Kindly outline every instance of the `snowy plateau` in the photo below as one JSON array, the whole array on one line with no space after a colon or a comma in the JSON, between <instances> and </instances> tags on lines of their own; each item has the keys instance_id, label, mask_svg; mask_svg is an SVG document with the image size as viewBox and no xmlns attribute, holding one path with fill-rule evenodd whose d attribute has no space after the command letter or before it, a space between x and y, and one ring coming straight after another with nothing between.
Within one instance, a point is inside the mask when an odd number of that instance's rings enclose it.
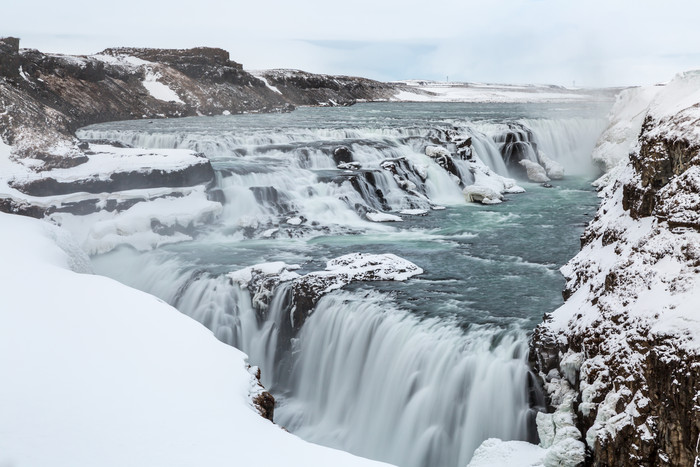
<instances>
[{"instance_id":1,"label":"snowy plateau","mask_svg":"<svg viewBox=\"0 0 700 467\"><path fill-rule=\"evenodd\" d=\"M317 466L388 465L301 440L266 419L259 373L242 351L221 342L208 329L161 300L92 272L90 257L126 245L139 252L193 239L195 230L222 216L227 206L209 192L217 177L209 160L191 149L137 149L113 140L78 141L75 130L102 121L290 110L293 106L350 104L358 101L551 102L590 98L586 91L542 87L474 85L451 86L426 82L379 83L359 78L314 75L294 70L244 71L224 50L203 48L186 50L110 49L90 57L46 55L0 40L0 212L0 286L0 466L178 466L207 465ZM546 316L533 335L529 358L546 391L549 412L536 415L539 444L489 438L474 451L469 466L697 465L700 434L700 115L700 72L687 72L661 86L621 91L592 156L606 172L597 182L602 205L583 235L581 251L562 270L567 280L564 305ZM409 223L446 208L429 196L429 177L437 178L453 198L493 205L523 190L515 180L498 174L470 151L481 144L452 130L429 135L436 143L407 158L385 160L372 177L362 166L366 161L344 160L341 150L322 162L377 200L377 207L347 214L348 225L387 229L395 222ZM225 280L245 288L262 310L270 304L272 288L284 283L300 298L288 319L298 329L322 295L357 281L405 281L424 272L419 266L396 255L359 253L327 259L325 269L300 274L298 264L262 263L225 274ZM268 240L314 230L314 220L295 212L274 226L241 217L236 226ZM563 178L563 165L542 154L512 164L540 182ZM396 186L401 209L384 213L377 178ZM249 198L259 197L278 205L286 203L276 190L245 191ZM58 96L59 106L47 106L44 95ZM527 131L518 126L508 134L526 138Z\"/></svg>"}]
</instances>

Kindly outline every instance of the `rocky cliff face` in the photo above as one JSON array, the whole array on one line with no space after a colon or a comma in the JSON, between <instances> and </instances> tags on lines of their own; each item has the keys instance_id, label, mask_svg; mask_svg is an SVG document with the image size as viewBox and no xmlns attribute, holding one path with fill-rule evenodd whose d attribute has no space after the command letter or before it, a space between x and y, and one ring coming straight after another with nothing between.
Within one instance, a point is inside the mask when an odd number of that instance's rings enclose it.
<instances>
[{"instance_id":1,"label":"rocky cliff face","mask_svg":"<svg viewBox=\"0 0 700 467\"><path fill-rule=\"evenodd\" d=\"M389 100L399 91L406 87L405 86L380 82L364 78L344 76L335 76L309 73L298 70L268 70L256 74L259 78L263 79L269 86L290 102L296 105L351 105L358 101L366 101Z\"/></svg>"},{"instance_id":2,"label":"rocky cliff face","mask_svg":"<svg viewBox=\"0 0 700 467\"><path fill-rule=\"evenodd\" d=\"M573 434L586 442L586 457L570 462L601 466L691 466L700 462L698 447L700 431L700 190L700 73L682 74L664 88L650 93L633 90L621 95L630 107L640 107L639 98L647 96L645 115L634 137L626 142L630 157L602 190L603 201L595 218L583 235L581 252L562 269L567 279L564 305L546 318L533 334L531 363L543 380L553 409L572 408L579 432ZM600 141L602 147L621 146L621 141ZM612 125L619 125L619 116L612 114ZM618 114L626 105L617 105Z\"/></svg>"}]
</instances>

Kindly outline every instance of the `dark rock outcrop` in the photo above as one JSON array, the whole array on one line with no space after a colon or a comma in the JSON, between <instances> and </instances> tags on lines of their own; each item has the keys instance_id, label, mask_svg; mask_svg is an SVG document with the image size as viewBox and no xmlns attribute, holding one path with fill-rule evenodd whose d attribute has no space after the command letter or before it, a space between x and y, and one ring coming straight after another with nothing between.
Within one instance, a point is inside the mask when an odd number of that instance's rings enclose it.
<instances>
[{"instance_id":1,"label":"dark rock outcrop","mask_svg":"<svg viewBox=\"0 0 700 467\"><path fill-rule=\"evenodd\" d=\"M331 106L344 105L351 105L359 101L372 101L387 100L393 97L402 86L357 77L314 74L298 70L267 70L260 75L271 85L275 87L287 101L295 105L327 105Z\"/></svg>"}]
</instances>

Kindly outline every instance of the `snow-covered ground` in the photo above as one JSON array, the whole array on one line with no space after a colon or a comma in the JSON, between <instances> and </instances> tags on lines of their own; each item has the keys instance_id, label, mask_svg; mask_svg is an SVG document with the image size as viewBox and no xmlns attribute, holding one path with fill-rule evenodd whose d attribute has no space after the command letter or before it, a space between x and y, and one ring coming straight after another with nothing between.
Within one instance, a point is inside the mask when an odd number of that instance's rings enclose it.
<instances>
[{"instance_id":1,"label":"snow-covered ground","mask_svg":"<svg viewBox=\"0 0 700 467\"><path fill-rule=\"evenodd\" d=\"M540 102L575 101L594 98L593 93L585 90L565 88L555 86L483 84L479 83L450 83L444 82L411 80L398 83L409 88L396 94L393 100L397 101L418 102L506 102L510 103L519 102L525 103Z\"/></svg>"},{"instance_id":2,"label":"snow-covered ground","mask_svg":"<svg viewBox=\"0 0 700 467\"><path fill-rule=\"evenodd\" d=\"M203 183L186 186L157 186L162 178L172 184L173 179L187 181L186 173L193 170L205 173L209 163L207 159L190 150L178 149L151 150L115 147L103 144L91 144L86 154L86 161L70 168L44 168L44 162L36 159L17 158L12 155L13 148L0 140L0 198L12 199L16 206L34 206L44 211L48 219L69 229L76 237L83 249L90 254L103 253L125 243L141 251L160 245L192 239L185 228L208 222L218 216L222 209L221 203L209 200ZM63 187L66 193L41 196L26 194L26 188L49 181L54 189ZM118 180L127 181L134 174L142 179L139 183L149 185L142 188L125 189ZM81 212L76 207L82 203L90 205L96 212ZM89 193L87 187L101 187L98 193ZM159 232L154 231L154 223L161 227Z\"/></svg>"},{"instance_id":3,"label":"snow-covered ground","mask_svg":"<svg viewBox=\"0 0 700 467\"><path fill-rule=\"evenodd\" d=\"M14 215L0 214L0 297L0 375L0 465L35 466L196 466L377 466L386 464L361 459L346 453L304 442L259 416L250 399L260 391L242 352L218 341L207 329L158 299L106 278L89 274L89 260L67 231L42 221Z\"/></svg>"}]
</instances>

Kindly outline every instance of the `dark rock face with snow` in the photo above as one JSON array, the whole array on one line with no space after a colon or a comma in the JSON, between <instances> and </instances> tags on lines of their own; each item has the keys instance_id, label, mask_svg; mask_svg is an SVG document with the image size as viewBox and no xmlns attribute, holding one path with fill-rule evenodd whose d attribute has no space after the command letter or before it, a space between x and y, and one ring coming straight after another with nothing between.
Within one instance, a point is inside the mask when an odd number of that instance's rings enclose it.
<instances>
[{"instance_id":1,"label":"dark rock face with snow","mask_svg":"<svg viewBox=\"0 0 700 467\"><path fill-rule=\"evenodd\" d=\"M363 78L314 74L298 70L267 70L258 75L290 102L296 105L350 105L360 100L368 101L387 100L393 97L402 86L393 84L385 83Z\"/></svg>"},{"instance_id":2,"label":"dark rock face with snow","mask_svg":"<svg viewBox=\"0 0 700 467\"><path fill-rule=\"evenodd\" d=\"M532 365L542 378L553 408L558 411L569 402L575 411L578 434L586 443L586 464L600 466L635 466L696 465L699 459L700 415L700 239L699 209L700 165L700 141L697 130L700 118L696 99L690 91L699 88L700 75L691 73L677 77L650 102L638 138L629 141L630 163L615 170L615 177L603 190L603 202L595 218L582 236L582 251L562 269L567 279L564 305L546 318L533 335L531 357ZM638 107L641 93L635 90L621 97L631 99L630 105Z\"/></svg>"}]
</instances>

